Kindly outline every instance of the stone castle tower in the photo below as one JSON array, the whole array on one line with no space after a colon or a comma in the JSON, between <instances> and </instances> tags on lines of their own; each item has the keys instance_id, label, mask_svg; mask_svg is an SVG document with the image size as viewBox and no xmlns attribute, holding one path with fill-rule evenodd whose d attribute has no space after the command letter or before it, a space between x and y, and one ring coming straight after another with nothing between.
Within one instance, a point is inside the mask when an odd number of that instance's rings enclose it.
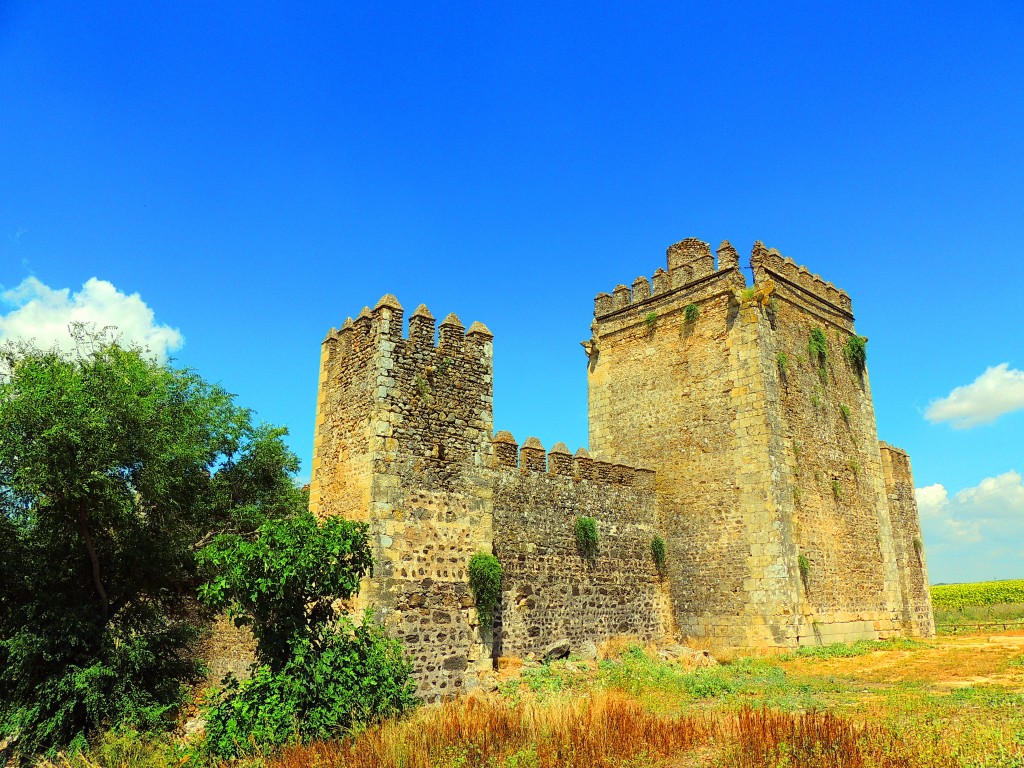
<instances>
[{"instance_id":1,"label":"stone castle tower","mask_svg":"<svg viewBox=\"0 0 1024 768\"><path fill-rule=\"evenodd\" d=\"M618 633L654 640L678 633L740 647L779 646L934 633L909 460L904 452L878 442L870 390L848 295L757 242L750 258L756 281L748 288L731 244L721 243L716 264L707 244L691 238L669 247L667 269L597 297L588 353L590 453L557 443L547 454L535 437L519 445L508 432L493 433L492 334L479 322L466 330L454 314L438 326L424 305L413 312L403 336L403 308L390 294L323 341L310 505L317 515L337 514L370 523L377 566L363 596L410 651L423 695L441 698L469 687L500 655L526 655L564 638L583 653ZM469 559L478 550L496 554L504 567L502 603L492 632L481 629L465 575ZM583 561L574 542L574 522L583 515L597 520L601 547L594 563ZM667 575L657 573L650 545L656 535L666 542Z\"/></svg>"}]
</instances>

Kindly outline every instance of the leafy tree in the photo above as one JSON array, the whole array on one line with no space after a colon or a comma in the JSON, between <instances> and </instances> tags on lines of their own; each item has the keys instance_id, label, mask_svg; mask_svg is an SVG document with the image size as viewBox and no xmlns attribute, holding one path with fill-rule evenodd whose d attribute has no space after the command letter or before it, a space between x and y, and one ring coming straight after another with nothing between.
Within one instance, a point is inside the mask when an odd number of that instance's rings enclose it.
<instances>
[{"instance_id":1,"label":"leafy tree","mask_svg":"<svg viewBox=\"0 0 1024 768\"><path fill-rule=\"evenodd\" d=\"M299 738L303 740L335 738L356 723L368 723L402 711L414 703L410 667L399 646L367 612L358 626L334 610L335 601L348 599L358 591L360 578L370 573L372 564L366 525L332 517L320 524L309 512L292 518L267 521L253 537L235 534L219 535L199 556L209 575L199 597L212 609L228 611L239 625L251 625L256 642L257 664L252 678L241 683L229 678L218 703L207 714L206 747L220 757L236 757L253 748L260 749Z\"/></svg>"},{"instance_id":2,"label":"leafy tree","mask_svg":"<svg viewBox=\"0 0 1024 768\"><path fill-rule=\"evenodd\" d=\"M0 613L0 741L9 737L22 758L79 743L104 725L128 721L144 727L158 727L182 696L181 683L197 673L199 666L189 651L201 621L194 597L198 582L195 550L219 531L250 531L266 518L295 513L305 502L290 477L298 465L281 440L284 430L253 426L251 412L235 405L232 396L193 373L153 361L144 352L75 326L76 352L42 351L29 344L8 344L0 350Z\"/></svg>"}]
</instances>

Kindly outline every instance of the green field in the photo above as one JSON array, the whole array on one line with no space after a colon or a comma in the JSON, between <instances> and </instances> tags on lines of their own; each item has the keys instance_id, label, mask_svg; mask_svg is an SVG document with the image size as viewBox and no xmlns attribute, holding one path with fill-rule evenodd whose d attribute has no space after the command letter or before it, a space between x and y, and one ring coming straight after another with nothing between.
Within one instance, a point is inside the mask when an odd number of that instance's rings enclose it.
<instances>
[{"instance_id":1,"label":"green field","mask_svg":"<svg viewBox=\"0 0 1024 768\"><path fill-rule=\"evenodd\" d=\"M959 584L937 585L930 587L937 629L941 633L969 625L997 624L1008 622L1019 622L1024 624L1024 580L997 581Z\"/></svg>"}]
</instances>

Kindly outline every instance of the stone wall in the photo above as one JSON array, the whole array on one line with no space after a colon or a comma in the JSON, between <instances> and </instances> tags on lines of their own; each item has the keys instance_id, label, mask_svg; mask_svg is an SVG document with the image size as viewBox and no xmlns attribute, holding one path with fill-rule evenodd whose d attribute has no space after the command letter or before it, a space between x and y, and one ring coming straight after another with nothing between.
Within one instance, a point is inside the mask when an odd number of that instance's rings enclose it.
<instances>
[{"instance_id":1,"label":"stone wall","mask_svg":"<svg viewBox=\"0 0 1024 768\"><path fill-rule=\"evenodd\" d=\"M885 483L891 517L898 572L901 584L905 618L905 630L909 635L931 637L935 632L930 592L928 586L924 547L922 542L912 474L909 456L901 449L882 442L880 446Z\"/></svg>"},{"instance_id":2,"label":"stone wall","mask_svg":"<svg viewBox=\"0 0 1024 768\"><path fill-rule=\"evenodd\" d=\"M572 458L563 443L557 443L545 460L544 449L534 437L525 441L517 460L515 440L506 431L496 435L494 504L494 550L504 569L502 604L495 630L495 655L523 657L530 653L540 655L553 641L568 640L573 653L594 654L599 643L618 635L632 635L647 641L667 634L668 609L667 590L657 572L652 557L652 541L659 533L653 472L592 461L583 449ZM594 517L599 533L598 553L592 564L580 555L575 538L575 523L579 517Z\"/></svg>"}]
</instances>

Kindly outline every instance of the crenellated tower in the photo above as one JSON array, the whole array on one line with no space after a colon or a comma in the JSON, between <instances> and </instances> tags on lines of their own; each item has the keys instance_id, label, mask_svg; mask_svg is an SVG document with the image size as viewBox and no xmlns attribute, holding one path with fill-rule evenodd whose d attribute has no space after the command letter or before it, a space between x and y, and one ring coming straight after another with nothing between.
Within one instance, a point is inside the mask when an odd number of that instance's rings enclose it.
<instances>
[{"instance_id":1,"label":"crenellated tower","mask_svg":"<svg viewBox=\"0 0 1024 768\"><path fill-rule=\"evenodd\" d=\"M596 296L588 370L590 440L593 456L610 462L628 459L655 468L661 521L670 553L671 596L676 624L685 635L719 638L738 646L783 645L931 632L923 563L906 556L905 531L916 530L916 512L905 511L903 528L894 527L866 369L856 355L865 340L855 334L850 296L758 242L750 255L755 283L747 287L735 248L725 240L717 250L717 265L709 245L691 237L668 248L666 270ZM909 590L906 574L916 568L920 575Z\"/></svg>"},{"instance_id":2,"label":"crenellated tower","mask_svg":"<svg viewBox=\"0 0 1024 768\"><path fill-rule=\"evenodd\" d=\"M375 306L330 332L323 343L309 508L319 516L334 514L370 523L375 573L362 590L361 601L374 606L386 626L402 640L416 665L421 693L438 698L457 693L477 669L490 669L490 650L481 633L467 584L466 569L473 553L492 550L491 480L487 468L492 428L492 334L479 322L466 329L455 314L448 315L435 330L435 319L422 304L410 315L408 337L403 337L403 309L395 297L387 294Z\"/></svg>"}]
</instances>

